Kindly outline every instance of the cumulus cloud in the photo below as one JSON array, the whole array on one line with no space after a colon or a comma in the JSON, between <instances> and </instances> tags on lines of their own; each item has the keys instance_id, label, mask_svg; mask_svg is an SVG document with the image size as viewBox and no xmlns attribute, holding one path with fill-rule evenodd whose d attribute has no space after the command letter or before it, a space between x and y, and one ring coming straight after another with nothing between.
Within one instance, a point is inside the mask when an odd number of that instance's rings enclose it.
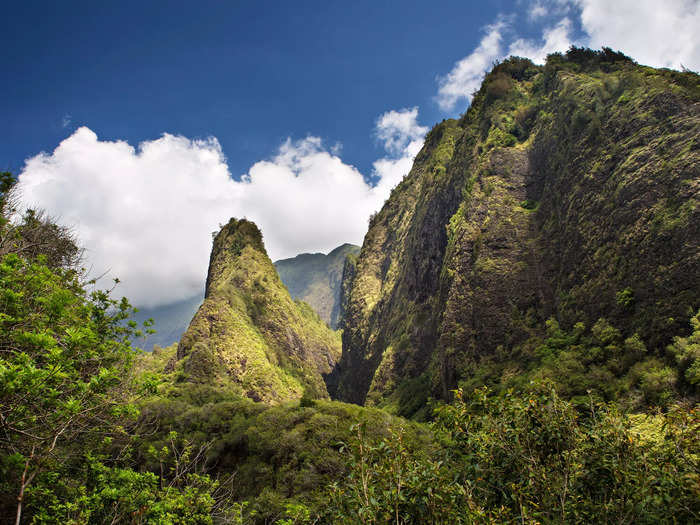
<instances>
[{"instance_id":1,"label":"cumulus cloud","mask_svg":"<svg viewBox=\"0 0 700 525\"><path fill-rule=\"evenodd\" d=\"M503 18L486 27L486 33L475 50L467 56L458 61L446 76L439 78L439 87L436 99L441 110L452 110L460 100L470 100L472 93L478 89L485 73L491 67L492 63L502 57L502 50L501 45L504 31L508 24Z\"/></svg>"},{"instance_id":2,"label":"cumulus cloud","mask_svg":"<svg viewBox=\"0 0 700 525\"><path fill-rule=\"evenodd\" d=\"M543 64L548 54L566 51L571 45L573 41L571 34L572 28L572 24L570 19L565 17L554 26L545 28L540 43L520 38L510 44L507 55L511 55L529 58L535 63L539 64Z\"/></svg>"},{"instance_id":3,"label":"cumulus cloud","mask_svg":"<svg viewBox=\"0 0 700 525\"><path fill-rule=\"evenodd\" d=\"M614 0L532 0L525 9L528 21L542 26L540 39L526 39L517 36L514 25L515 15L499 16L494 24L487 26L485 35L476 49L456 63L448 74L438 79L439 86L436 98L441 110L452 111L461 100L470 101L472 93L478 89L485 73L491 68L492 63L512 55L522 56L541 64L549 53L566 51L572 44L598 49L604 46L624 52L642 64L679 69L683 66L695 70L700 69L700 41L697 37L697 29L700 25L700 0ZM580 28L580 35L574 36L574 25ZM546 23L556 18L560 19L553 25Z\"/></svg>"},{"instance_id":4,"label":"cumulus cloud","mask_svg":"<svg viewBox=\"0 0 700 525\"><path fill-rule=\"evenodd\" d=\"M294 256L301 252L328 251L343 242L362 243L369 215L380 208L393 186L409 171L413 156L420 148L426 129L417 124L417 108L382 114L377 123L377 135L388 150L388 156L375 162L373 185L356 168L340 160L338 145L326 148L320 138L310 137L297 141L287 140L271 159L255 163L239 181L233 180L217 139L196 140L165 134L159 139L143 142L136 148L123 141L102 141L87 126L78 129L51 153L42 153L28 160L19 178L19 186L25 205L44 209L75 230L86 251L87 262L95 276L107 271L109 277L119 277L122 282L118 290L137 306L150 307L167 304L202 293L211 245L211 234L232 216L249 218L261 226L268 251L272 259Z\"/></svg>"},{"instance_id":5,"label":"cumulus cloud","mask_svg":"<svg viewBox=\"0 0 700 525\"><path fill-rule=\"evenodd\" d=\"M253 220L261 227L269 254L274 259L290 257L302 252L326 252L343 242L361 243L367 226L367 217L382 204L385 196L379 195L356 168L344 162L330 151L324 148L322 141L316 136L297 141L287 140L274 158L254 164L241 182L236 184L236 198L229 208L228 214L244 215Z\"/></svg>"},{"instance_id":6,"label":"cumulus cloud","mask_svg":"<svg viewBox=\"0 0 700 525\"><path fill-rule=\"evenodd\" d=\"M413 107L397 111L393 110L386 112L379 117L376 123L376 132L377 136L382 143L386 151L395 155L401 155L413 144L414 149L417 143L419 148L423 138L428 131L427 127L421 126L417 123L418 107Z\"/></svg>"},{"instance_id":7,"label":"cumulus cloud","mask_svg":"<svg viewBox=\"0 0 700 525\"><path fill-rule=\"evenodd\" d=\"M700 39L698 39L698 29L700 25L700 2L696 0L630 0L577 0L573 3L578 9L582 27L587 35L587 45L594 48L605 46L620 50L629 55L640 63L657 67L679 68L683 65L695 70L700 69Z\"/></svg>"},{"instance_id":8,"label":"cumulus cloud","mask_svg":"<svg viewBox=\"0 0 700 525\"><path fill-rule=\"evenodd\" d=\"M536 22L542 19L565 16L572 10L572 3L577 0L529 0L527 7L527 17L530 22Z\"/></svg>"},{"instance_id":9,"label":"cumulus cloud","mask_svg":"<svg viewBox=\"0 0 700 525\"><path fill-rule=\"evenodd\" d=\"M593 48L608 47L622 51L641 63L657 67L679 68L683 65L692 69L700 69L700 46L696 31L700 24L700 2L696 0L623 0L533 0L529 5L528 18L533 20L563 13L576 18L583 34L580 39L580 44Z\"/></svg>"},{"instance_id":10,"label":"cumulus cloud","mask_svg":"<svg viewBox=\"0 0 700 525\"><path fill-rule=\"evenodd\" d=\"M170 302L200 293L211 240L210 234L225 217L220 213L227 208L235 185L230 178L220 146L216 140L194 141L166 134L159 139L142 143L137 150L123 141L100 141L95 133L86 127L81 127L59 145L52 154L42 153L28 160L19 178L19 188L25 205L44 209L75 230L86 251L86 263L91 266L93 275L108 271L110 277L119 277L124 282L119 291L141 307Z\"/></svg>"},{"instance_id":11,"label":"cumulus cloud","mask_svg":"<svg viewBox=\"0 0 700 525\"><path fill-rule=\"evenodd\" d=\"M376 123L376 136L382 143L389 156L378 160L373 163L373 173L378 182L373 190L382 201L388 196L392 188L396 186L406 174L410 171L414 158L422 147L424 138L429 128L417 124L418 108L414 107L397 111L393 110L382 114Z\"/></svg>"},{"instance_id":12,"label":"cumulus cloud","mask_svg":"<svg viewBox=\"0 0 700 525\"><path fill-rule=\"evenodd\" d=\"M566 50L572 44L572 22L567 16L553 26L545 27L539 43L530 39L517 38L506 47L502 46L504 39L513 34L512 16L500 16L496 22L486 27L486 33L475 50L467 56L458 61L447 75L438 79L439 85L436 99L440 108L446 111L453 110L461 100L470 101L473 93L478 90L486 72L491 69L493 63L512 55L529 58L537 63L542 63L549 53ZM536 2L529 15L539 19L545 6L541 2Z\"/></svg>"}]
</instances>

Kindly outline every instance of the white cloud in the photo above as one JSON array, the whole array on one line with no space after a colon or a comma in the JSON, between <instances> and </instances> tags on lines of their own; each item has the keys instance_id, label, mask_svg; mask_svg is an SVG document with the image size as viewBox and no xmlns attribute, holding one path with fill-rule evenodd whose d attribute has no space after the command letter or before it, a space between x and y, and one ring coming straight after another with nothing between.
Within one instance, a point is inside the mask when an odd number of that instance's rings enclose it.
<instances>
[{"instance_id":1,"label":"white cloud","mask_svg":"<svg viewBox=\"0 0 700 525\"><path fill-rule=\"evenodd\" d=\"M548 9L541 0L538 0L534 2L533 1L528 11L528 18L531 20L536 20L545 17L548 13Z\"/></svg>"},{"instance_id":2,"label":"white cloud","mask_svg":"<svg viewBox=\"0 0 700 525\"><path fill-rule=\"evenodd\" d=\"M555 26L546 28L543 33L541 44L536 43L531 40L519 39L510 44L507 55L511 55L523 57L531 59L534 63L543 64L548 54L556 52L564 52L570 47L573 41L571 34L572 24L569 18L562 18Z\"/></svg>"},{"instance_id":3,"label":"white cloud","mask_svg":"<svg viewBox=\"0 0 700 525\"><path fill-rule=\"evenodd\" d=\"M700 2L696 0L665 0L661 2L657 0L575 0L575 5L579 8L581 25L588 36L587 45L593 48L605 46L624 52L640 63L657 67L669 67L679 69L682 64L694 70L700 69L700 40L697 35L700 24Z\"/></svg>"},{"instance_id":4,"label":"white cloud","mask_svg":"<svg viewBox=\"0 0 700 525\"><path fill-rule=\"evenodd\" d=\"M122 282L118 290L137 306L152 307L195 296L203 290L211 244L211 233L232 216L253 219L261 229L272 260L305 252L328 251L343 242L362 243L369 215L379 209L396 183L409 171L413 156L420 148L426 128L417 125L417 108L384 114L377 122L377 134L390 151L390 156L374 163L376 184L371 186L356 168L343 162L336 153L340 147L326 148L317 136L297 141L287 140L272 159L255 163L239 182L232 179L217 139L197 140L166 134L155 140L142 142L137 149L122 141L102 141L87 127L79 128L50 154L42 153L28 160L19 178L19 186L25 205L42 208L76 230L94 276L109 270L109 277L119 277Z\"/></svg>"},{"instance_id":5,"label":"white cloud","mask_svg":"<svg viewBox=\"0 0 700 525\"><path fill-rule=\"evenodd\" d=\"M526 10L526 16L532 23L563 16L554 26L544 26L539 41L515 36L512 21L515 15L499 16L495 23L486 27L486 34L473 52L455 63L451 71L439 79L439 87L436 99L441 110L452 111L460 100L471 100L471 94L479 88L484 75L490 69L493 62L515 54L542 64L549 53L566 51L571 44L598 49L605 46L624 52L640 63L657 67L668 67L679 69L684 66L697 71L700 67L700 40L697 35L700 24L700 0L695 0L582 0L531 0ZM574 37L574 21L581 30L580 36ZM502 45L506 37L512 37L509 45Z\"/></svg>"},{"instance_id":6,"label":"white cloud","mask_svg":"<svg viewBox=\"0 0 700 525\"><path fill-rule=\"evenodd\" d=\"M419 125L417 121L418 113L418 107L408 109L394 110L385 113L376 121L376 131L378 139L383 143L384 148L391 156L379 159L373 163L374 174L378 181L374 191L385 199L389 194L392 188L396 186L411 169L414 158L422 147L424 138L429 128Z\"/></svg>"},{"instance_id":7,"label":"white cloud","mask_svg":"<svg viewBox=\"0 0 700 525\"><path fill-rule=\"evenodd\" d=\"M359 171L326 149L318 137L310 137L299 141L287 141L272 160L255 163L241 183L236 184L237 197L226 212L231 215L244 215L258 224L262 229L269 254L274 259L290 257L302 252L326 252L343 242L361 243L366 229L368 216L384 203L385 195L377 195Z\"/></svg>"},{"instance_id":8,"label":"white cloud","mask_svg":"<svg viewBox=\"0 0 700 525\"><path fill-rule=\"evenodd\" d=\"M440 108L447 111L453 109L460 100L470 100L472 93L479 88L486 71L491 68L492 63L502 56L501 43L507 24L505 20L501 18L493 24L486 27L487 32L480 42L479 46L470 54L457 62L447 75L439 79L439 87L437 97L437 101Z\"/></svg>"},{"instance_id":9,"label":"white cloud","mask_svg":"<svg viewBox=\"0 0 700 525\"><path fill-rule=\"evenodd\" d=\"M542 19L556 17L560 17L568 14L572 8L572 3L577 0L528 0L527 15L530 22L536 22Z\"/></svg>"},{"instance_id":10,"label":"white cloud","mask_svg":"<svg viewBox=\"0 0 700 525\"><path fill-rule=\"evenodd\" d=\"M397 155L401 155L411 143L416 141L420 142L429 129L417 123L418 110L417 106L409 109L403 109L398 111L394 110L389 111L381 115L376 122L376 130L377 136L383 143L385 150L390 153Z\"/></svg>"},{"instance_id":11,"label":"white cloud","mask_svg":"<svg viewBox=\"0 0 700 525\"><path fill-rule=\"evenodd\" d=\"M555 25L544 30L540 43L520 38L512 42L504 53L502 43L504 37L513 32L509 21L513 18L500 16L496 22L486 27L486 33L479 45L472 53L458 61L447 75L439 79L439 87L436 99L441 109L448 111L454 109L459 100L470 100L473 93L478 90L486 72L491 69L493 63L512 55L528 58L541 64L549 53L567 50L573 40L570 35L572 28L571 21L565 17ZM545 7L541 2L535 2L533 9L529 11L529 16L539 17Z\"/></svg>"},{"instance_id":12,"label":"white cloud","mask_svg":"<svg viewBox=\"0 0 700 525\"><path fill-rule=\"evenodd\" d=\"M230 178L219 144L215 140L195 141L166 134L160 139L142 143L137 151L124 141L111 142L101 141L89 128L81 127L59 145L51 155L43 153L28 160L19 178L19 187L25 204L45 209L65 224L74 227L86 252L87 261L96 276L108 270L110 277L119 277L124 283L118 290L140 306L163 304L198 294L202 288L202 276L206 269L211 238L209 234L226 218L221 212L227 208L235 184Z\"/></svg>"}]
</instances>

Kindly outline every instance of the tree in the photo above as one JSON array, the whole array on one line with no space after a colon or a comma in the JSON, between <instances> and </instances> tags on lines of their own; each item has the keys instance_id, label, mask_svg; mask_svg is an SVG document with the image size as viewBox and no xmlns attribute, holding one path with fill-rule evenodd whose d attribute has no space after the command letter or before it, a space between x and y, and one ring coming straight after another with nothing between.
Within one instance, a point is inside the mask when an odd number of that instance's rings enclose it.
<instances>
[{"instance_id":1,"label":"tree","mask_svg":"<svg viewBox=\"0 0 700 525\"><path fill-rule=\"evenodd\" d=\"M650 414L623 414L615 403L603 404L591 398L588 409L579 409L559 396L551 382L531 383L529 391L519 395L510 391L496 396L485 387L467 395L458 389L453 403L438 408L435 429L447 434L453 455L451 461L458 465L462 482L471 489L474 497L497 522L580 523L694 523L700 518L699 463L700 445L696 437L700 431L700 419L697 409L679 404L670 406L667 412Z\"/></svg>"},{"instance_id":2,"label":"tree","mask_svg":"<svg viewBox=\"0 0 700 525\"><path fill-rule=\"evenodd\" d=\"M695 316L691 319L692 333L687 337L676 337L673 342L668 348L668 352L674 357L680 369L682 376L689 386L689 390L693 391L696 397L700 390L700 309Z\"/></svg>"},{"instance_id":3,"label":"tree","mask_svg":"<svg viewBox=\"0 0 700 525\"><path fill-rule=\"evenodd\" d=\"M326 509L328 522L342 524L381 524L405 525L423 523L446 524L473 523L483 518L483 523L488 523L483 513L474 502L463 484L455 482L454 471L447 466L441 458L433 457L407 443L404 428L393 430L388 438L377 441L368 439L366 422L352 425L351 430L356 436L341 448L348 453L348 475L343 481L332 483L328 494L329 504Z\"/></svg>"},{"instance_id":4,"label":"tree","mask_svg":"<svg viewBox=\"0 0 700 525\"><path fill-rule=\"evenodd\" d=\"M14 253L28 259L34 260L40 255L44 256L46 264L53 269L59 268L76 267L80 261L82 253L78 246L73 234L69 228L58 224L44 212L31 209L21 210L19 195L17 191L16 180L10 172L1 172L0 177L0 257L10 253Z\"/></svg>"},{"instance_id":5,"label":"tree","mask_svg":"<svg viewBox=\"0 0 700 525\"><path fill-rule=\"evenodd\" d=\"M106 291L86 292L73 269L51 269L42 255L32 262L10 253L0 262L0 457L6 491L14 489L16 497L15 524L20 523L26 492L39 473L58 468L70 459L72 446L78 453L91 439L98 440L118 432L125 420L136 413L134 406L127 402L130 395L128 378L133 355L129 341L134 331L125 321L131 308L126 299L115 301Z\"/></svg>"}]
</instances>

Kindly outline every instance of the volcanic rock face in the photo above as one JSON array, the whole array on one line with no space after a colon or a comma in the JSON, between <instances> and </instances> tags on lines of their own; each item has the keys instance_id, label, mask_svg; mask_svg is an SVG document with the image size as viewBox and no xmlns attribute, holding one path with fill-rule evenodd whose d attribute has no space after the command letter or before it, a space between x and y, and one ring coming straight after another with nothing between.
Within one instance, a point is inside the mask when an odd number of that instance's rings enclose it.
<instances>
[{"instance_id":1,"label":"volcanic rock face","mask_svg":"<svg viewBox=\"0 0 700 525\"><path fill-rule=\"evenodd\" d=\"M313 398L328 398L323 375L330 373L340 353L340 340L307 304L293 301L265 251L260 231L255 224L246 220L232 220L215 236L209 267L204 301L192 320L177 349L177 359L182 360L185 379L194 382L212 382L235 389L253 400L274 403L300 398L304 394Z\"/></svg>"},{"instance_id":2,"label":"volcanic rock face","mask_svg":"<svg viewBox=\"0 0 700 525\"><path fill-rule=\"evenodd\" d=\"M347 401L392 407L402 414L411 416L431 396L444 398L485 359L511 359L534 336L541 335L549 317L569 328L579 322L588 327L604 316L626 334L637 334L649 348L663 349L673 334L684 333L700 299L700 149L700 85L697 75L643 67L616 53L573 50L564 56L554 54L542 68L522 59L511 59L496 67L488 76L462 119L444 121L431 131L408 176L397 186L381 211L372 220L359 257L344 283L343 354L329 386L332 395ZM516 366L527 367L524 356Z\"/></svg>"}]
</instances>

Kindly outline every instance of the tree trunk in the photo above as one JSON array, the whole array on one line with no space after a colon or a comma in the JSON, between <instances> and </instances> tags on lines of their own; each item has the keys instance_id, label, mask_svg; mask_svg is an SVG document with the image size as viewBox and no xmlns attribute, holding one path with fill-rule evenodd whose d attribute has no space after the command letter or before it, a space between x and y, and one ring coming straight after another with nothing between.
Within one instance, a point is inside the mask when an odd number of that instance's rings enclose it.
<instances>
[{"instance_id":1,"label":"tree trunk","mask_svg":"<svg viewBox=\"0 0 700 525\"><path fill-rule=\"evenodd\" d=\"M22 510L25 486L25 481L28 464L28 459L25 465L25 469L22 476L21 483L20 491L17 499L18 501L15 525L20 525Z\"/></svg>"},{"instance_id":2,"label":"tree trunk","mask_svg":"<svg viewBox=\"0 0 700 525\"><path fill-rule=\"evenodd\" d=\"M33 478L36 471L28 478L27 477L30 462L33 458L35 450L33 446L29 457L25 462L25 466L21 477L21 481L20 490L17 499L18 502L17 509L15 525L20 525L22 512L23 501L25 490Z\"/></svg>"}]
</instances>

